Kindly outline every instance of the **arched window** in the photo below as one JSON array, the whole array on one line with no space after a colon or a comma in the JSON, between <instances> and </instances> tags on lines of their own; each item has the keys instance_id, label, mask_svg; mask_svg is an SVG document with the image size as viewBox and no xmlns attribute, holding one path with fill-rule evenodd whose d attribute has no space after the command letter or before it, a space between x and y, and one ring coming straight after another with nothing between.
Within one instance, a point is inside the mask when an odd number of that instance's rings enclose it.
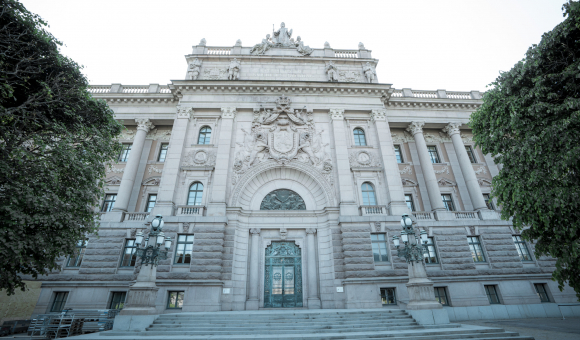
<instances>
[{"instance_id":1,"label":"arched window","mask_svg":"<svg viewBox=\"0 0 580 340\"><path fill-rule=\"evenodd\" d=\"M374 188L371 183L366 182L362 184L363 205L377 205L376 201L376 197Z\"/></svg>"},{"instance_id":2,"label":"arched window","mask_svg":"<svg viewBox=\"0 0 580 340\"><path fill-rule=\"evenodd\" d=\"M203 184L199 182L195 182L190 186L189 191L187 205L201 205L202 203L203 188Z\"/></svg>"},{"instance_id":3,"label":"arched window","mask_svg":"<svg viewBox=\"0 0 580 340\"><path fill-rule=\"evenodd\" d=\"M301 196L295 192L291 190L283 189L279 189L273 191L266 195L261 204L260 210L306 210L305 203Z\"/></svg>"},{"instance_id":4,"label":"arched window","mask_svg":"<svg viewBox=\"0 0 580 340\"><path fill-rule=\"evenodd\" d=\"M360 128L355 128L354 131L354 137L355 145L360 146L365 146L367 145L364 131Z\"/></svg>"},{"instance_id":5,"label":"arched window","mask_svg":"<svg viewBox=\"0 0 580 340\"><path fill-rule=\"evenodd\" d=\"M205 126L200 129L200 131L198 141L197 145L198 144L210 144L211 136L211 128L207 126Z\"/></svg>"}]
</instances>

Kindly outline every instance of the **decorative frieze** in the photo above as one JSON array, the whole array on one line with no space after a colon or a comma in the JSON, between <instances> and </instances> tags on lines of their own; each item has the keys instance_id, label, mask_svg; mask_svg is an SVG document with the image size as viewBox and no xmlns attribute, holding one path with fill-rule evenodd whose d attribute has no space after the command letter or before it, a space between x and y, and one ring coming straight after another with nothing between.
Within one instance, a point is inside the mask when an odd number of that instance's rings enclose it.
<instances>
[{"instance_id":1,"label":"decorative frieze","mask_svg":"<svg viewBox=\"0 0 580 340\"><path fill-rule=\"evenodd\" d=\"M214 166L215 164L216 156L215 151L207 149L197 149L189 152L187 154L183 159L181 166L184 167L201 167Z\"/></svg>"},{"instance_id":2,"label":"decorative frieze","mask_svg":"<svg viewBox=\"0 0 580 340\"><path fill-rule=\"evenodd\" d=\"M350 152L349 156L350 166L353 167L381 167L382 165L379 159L380 159L374 151L370 150L356 150Z\"/></svg>"}]
</instances>

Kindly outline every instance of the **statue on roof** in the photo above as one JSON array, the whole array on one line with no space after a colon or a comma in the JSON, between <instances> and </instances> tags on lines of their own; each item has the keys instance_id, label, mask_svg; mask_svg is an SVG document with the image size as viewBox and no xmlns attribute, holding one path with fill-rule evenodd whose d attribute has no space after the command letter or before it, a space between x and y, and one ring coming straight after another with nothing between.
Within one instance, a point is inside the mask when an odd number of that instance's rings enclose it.
<instances>
[{"instance_id":1,"label":"statue on roof","mask_svg":"<svg viewBox=\"0 0 580 340\"><path fill-rule=\"evenodd\" d=\"M277 48L278 47L295 47L295 43L291 40L292 33L292 29L288 30L285 26L284 22L281 23L281 28L273 33L273 41Z\"/></svg>"},{"instance_id":2,"label":"statue on roof","mask_svg":"<svg viewBox=\"0 0 580 340\"><path fill-rule=\"evenodd\" d=\"M313 49L308 46L304 46L304 42L302 41L300 36L298 36L297 39L296 43L297 51L303 56L309 56L313 51Z\"/></svg>"},{"instance_id":3,"label":"statue on roof","mask_svg":"<svg viewBox=\"0 0 580 340\"><path fill-rule=\"evenodd\" d=\"M259 55L266 54L264 53L270 49L270 48L274 46L274 45L270 40L270 34L267 34L266 39L263 39L261 43L254 45L254 47L250 50L250 54L255 55Z\"/></svg>"}]
</instances>

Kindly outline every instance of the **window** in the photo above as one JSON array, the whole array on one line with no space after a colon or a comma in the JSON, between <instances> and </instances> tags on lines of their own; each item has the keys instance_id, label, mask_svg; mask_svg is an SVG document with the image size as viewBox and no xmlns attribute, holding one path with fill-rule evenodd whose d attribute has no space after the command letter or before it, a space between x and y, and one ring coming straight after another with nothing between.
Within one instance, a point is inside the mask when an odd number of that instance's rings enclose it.
<instances>
[{"instance_id":1,"label":"window","mask_svg":"<svg viewBox=\"0 0 580 340\"><path fill-rule=\"evenodd\" d=\"M455 209L454 204L452 199L451 194L443 194L441 195L443 203L447 211L455 211Z\"/></svg>"},{"instance_id":2,"label":"window","mask_svg":"<svg viewBox=\"0 0 580 340\"><path fill-rule=\"evenodd\" d=\"M117 194L107 194L105 197L101 211L102 212L109 212L113 209L116 199Z\"/></svg>"},{"instance_id":3,"label":"window","mask_svg":"<svg viewBox=\"0 0 580 340\"><path fill-rule=\"evenodd\" d=\"M62 312L62 309L63 311L68 296L68 292L55 292L54 295L54 299L51 308L50 312Z\"/></svg>"},{"instance_id":4,"label":"window","mask_svg":"<svg viewBox=\"0 0 580 340\"><path fill-rule=\"evenodd\" d=\"M145 212L151 212L153 209L155 205L157 197L157 194L150 194L148 197L147 204L145 210Z\"/></svg>"},{"instance_id":5,"label":"window","mask_svg":"<svg viewBox=\"0 0 580 340\"><path fill-rule=\"evenodd\" d=\"M470 146L465 146L466 151L471 163L477 163L476 157L472 147Z\"/></svg>"},{"instance_id":6,"label":"window","mask_svg":"<svg viewBox=\"0 0 580 340\"><path fill-rule=\"evenodd\" d=\"M178 235L176 247L175 257L174 264L187 264L191 263L191 258L194 239L194 235Z\"/></svg>"},{"instance_id":7,"label":"window","mask_svg":"<svg viewBox=\"0 0 580 340\"><path fill-rule=\"evenodd\" d=\"M211 128L207 126L201 127L198 139L198 144L210 144L211 138Z\"/></svg>"},{"instance_id":8,"label":"window","mask_svg":"<svg viewBox=\"0 0 580 340\"><path fill-rule=\"evenodd\" d=\"M380 289L382 304L385 305L396 305L397 303L396 299L395 288L382 288Z\"/></svg>"},{"instance_id":9,"label":"window","mask_svg":"<svg viewBox=\"0 0 580 340\"><path fill-rule=\"evenodd\" d=\"M435 299L440 303L445 306L450 306L446 292L446 288L444 287L434 287Z\"/></svg>"},{"instance_id":10,"label":"window","mask_svg":"<svg viewBox=\"0 0 580 340\"><path fill-rule=\"evenodd\" d=\"M545 284L534 284L534 286L538 295L540 298L541 302L550 302L549 296L548 296Z\"/></svg>"},{"instance_id":11,"label":"window","mask_svg":"<svg viewBox=\"0 0 580 340\"><path fill-rule=\"evenodd\" d=\"M136 252L137 246L134 239L128 239L127 241L126 239L124 250L122 256L121 267L133 267L135 266L136 258Z\"/></svg>"},{"instance_id":12,"label":"window","mask_svg":"<svg viewBox=\"0 0 580 340\"><path fill-rule=\"evenodd\" d=\"M441 163L440 160L436 146L427 146L429 155L432 163Z\"/></svg>"},{"instance_id":13,"label":"window","mask_svg":"<svg viewBox=\"0 0 580 340\"><path fill-rule=\"evenodd\" d=\"M119 157L118 162L127 162L131 149L132 144L122 144L122 149Z\"/></svg>"},{"instance_id":14,"label":"window","mask_svg":"<svg viewBox=\"0 0 580 340\"><path fill-rule=\"evenodd\" d=\"M467 236L469 247L471 251L473 260L475 262L486 262L485 257L483 253L482 248L479 237L477 236Z\"/></svg>"},{"instance_id":15,"label":"window","mask_svg":"<svg viewBox=\"0 0 580 340\"><path fill-rule=\"evenodd\" d=\"M162 143L160 149L158 158L158 162L165 162L166 157L168 149L168 144L166 143Z\"/></svg>"},{"instance_id":16,"label":"window","mask_svg":"<svg viewBox=\"0 0 580 340\"><path fill-rule=\"evenodd\" d=\"M437 264L438 260L434 243L434 241L433 237L428 237L428 240L425 246L427 247L428 253L424 253L424 258L426 263L429 264Z\"/></svg>"},{"instance_id":17,"label":"window","mask_svg":"<svg viewBox=\"0 0 580 340\"><path fill-rule=\"evenodd\" d=\"M169 294L167 308L170 309L181 309L183 305L184 292L182 291L170 291Z\"/></svg>"},{"instance_id":18,"label":"window","mask_svg":"<svg viewBox=\"0 0 580 340\"><path fill-rule=\"evenodd\" d=\"M125 301L126 297L126 292L113 292L112 294L111 301L109 305L109 309L116 309L121 310L124 306Z\"/></svg>"},{"instance_id":19,"label":"window","mask_svg":"<svg viewBox=\"0 0 580 340\"><path fill-rule=\"evenodd\" d=\"M200 182L195 182L190 186L188 198L187 205L193 206L202 204L203 186Z\"/></svg>"},{"instance_id":20,"label":"window","mask_svg":"<svg viewBox=\"0 0 580 340\"><path fill-rule=\"evenodd\" d=\"M490 194L483 194L483 197L486 205L488 209L493 210L495 210L493 203L491 199Z\"/></svg>"},{"instance_id":21,"label":"window","mask_svg":"<svg viewBox=\"0 0 580 340\"><path fill-rule=\"evenodd\" d=\"M401 147L400 145L394 145L395 154L397 162L398 163L404 163L404 159L402 154Z\"/></svg>"},{"instance_id":22,"label":"window","mask_svg":"<svg viewBox=\"0 0 580 340\"><path fill-rule=\"evenodd\" d=\"M490 304L500 304L499 297L497 293L497 289L495 285L485 285L484 287Z\"/></svg>"},{"instance_id":23,"label":"window","mask_svg":"<svg viewBox=\"0 0 580 340\"><path fill-rule=\"evenodd\" d=\"M354 128L354 141L356 146L365 146L367 145L364 131L360 128L356 128L355 130Z\"/></svg>"},{"instance_id":24,"label":"window","mask_svg":"<svg viewBox=\"0 0 580 340\"><path fill-rule=\"evenodd\" d=\"M84 254L86 249L87 242L86 240L82 240L77 243L77 246L74 254L70 256L67 262L67 267L80 267L83 259Z\"/></svg>"},{"instance_id":25,"label":"window","mask_svg":"<svg viewBox=\"0 0 580 340\"><path fill-rule=\"evenodd\" d=\"M415 211L415 209L413 199L411 194L405 194L405 200L408 207L410 211Z\"/></svg>"},{"instance_id":26,"label":"window","mask_svg":"<svg viewBox=\"0 0 580 340\"><path fill-rule=\"evenodd\" d=\"M366 182L362 184L363 205L376 205L376 201L374 188L371 183Z\"/></svg>"},{"instance_id":27,"label":"window","mask_svg":"<svg viewBox=\"0 0 580 340\"><path fill-rule=\"evenodd\" d=\"M514 235L512 237L519 255L521 261L532 261L532 258L525 242L521 237L521 235Z\"/></svg>"},{"instance_id":28,"label":"window","mask_svg":"<svg viewBox=\"0 0 580 340\"><path fill-rule=\"evenodd\" d=\"M371 238L373 254L375 263L376 262L384 262L388 261L387 248L386 240L385 238L385 234L371 234Z\"/></svg>"}]
</instances>

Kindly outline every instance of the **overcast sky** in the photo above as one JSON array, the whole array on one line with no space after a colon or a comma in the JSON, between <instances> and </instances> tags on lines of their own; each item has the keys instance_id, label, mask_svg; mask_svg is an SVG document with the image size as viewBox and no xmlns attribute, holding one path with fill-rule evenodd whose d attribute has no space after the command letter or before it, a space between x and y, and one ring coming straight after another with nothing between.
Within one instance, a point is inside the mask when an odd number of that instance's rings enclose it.
<instances>
[{"instance_id":1,"label":"overcast sky","mask_svg":"<svg viewBox=\"0 0 580 340\"><path fill-rule=\"evenodd\" d=\"M85 67L84 71L92 85L117 83L136 85L154 83L167 84L172 79L184 79L187 65L184 58L202 38L206 38L208 46L233 46L238 38L245 46L253 46L284 21L287 27L293 29L293 37L300 36L311 48L322 48L326 40L335 49L356 49L359 41L372 51L372 56L380 60L377 69L379 82L392 84L397 88L408 87L421 90L443 89L460 91L481 90L496 78L500 70L508 71L518 60L523 58L528 47L540 41L541 36L563 20L561 7L564 0L448 0L314 1L258 1L100 0L21 0L30 11L39 14L49 23L51 32L66 45L61 51Z\"/></svg>"}]
</instances>

